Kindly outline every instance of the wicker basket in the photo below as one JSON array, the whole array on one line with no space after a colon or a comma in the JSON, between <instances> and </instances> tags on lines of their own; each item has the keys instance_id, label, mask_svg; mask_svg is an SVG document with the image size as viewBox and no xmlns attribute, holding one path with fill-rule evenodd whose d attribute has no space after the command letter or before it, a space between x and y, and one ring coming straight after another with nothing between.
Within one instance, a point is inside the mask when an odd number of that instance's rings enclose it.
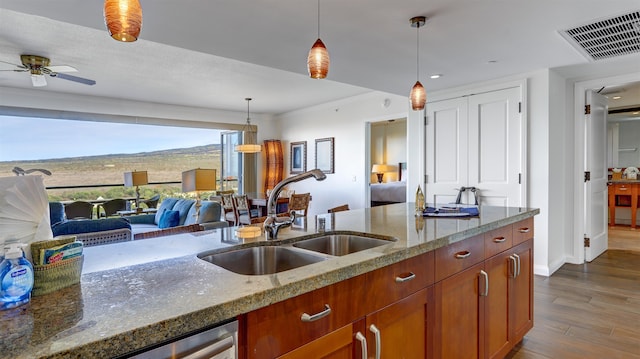
<instances>
[{"instance_id":1,"label":"wicker basket","mask_svg":"<svg viewBox=\"0 0 640 359\"><path fill-rule=\"evenodd\" d=\"M79 283L81 275L84 255L80 255L80 256L45 265L34 265L34 286L32 292L32 296L37 296L47 294L60 289Z\"/></svg>"}]
</instances>

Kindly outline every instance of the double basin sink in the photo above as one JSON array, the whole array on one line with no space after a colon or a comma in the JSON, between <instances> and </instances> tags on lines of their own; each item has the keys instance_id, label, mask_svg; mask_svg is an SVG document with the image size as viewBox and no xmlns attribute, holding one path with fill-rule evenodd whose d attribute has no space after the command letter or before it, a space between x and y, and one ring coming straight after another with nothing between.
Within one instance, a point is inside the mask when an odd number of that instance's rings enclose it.
<instances>
[{"instance_id":1,"label":"double basin sink","mask_svg":"<svg viewBox=\"0 0 640 359\"><path fill-rule=\"evenodd\" d=\"M334 233L332 234L324 234L300 240L287 245L267 245L245 248L218 253L212 252L204 252L197 255L201 259L236 273L244 275L259 275L272 274L323 261L336 256L342 256L395 242L393 238L383 239L359 235Z\"/></svg>"}]
</instances>

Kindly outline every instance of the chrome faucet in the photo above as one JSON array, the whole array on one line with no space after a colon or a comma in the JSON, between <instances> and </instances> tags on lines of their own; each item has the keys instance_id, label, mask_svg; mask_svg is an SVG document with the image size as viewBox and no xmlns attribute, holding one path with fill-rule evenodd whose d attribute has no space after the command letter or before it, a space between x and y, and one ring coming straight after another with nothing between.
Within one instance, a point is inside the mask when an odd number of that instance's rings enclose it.
<instances>
[{"instance_id":1,"label":"chrome faucet","mask_svg":"<svg viewBox=\"0 0 640 359\"><path fill-rule=\"evenodd\" d=\"M264 223L264 229L267 235L267 239L273 240L277 238L277 235L280 228L290 226L295 219L295 212L291 211L289 217L277 217L276 212L276 204L280 193L285 186L291 183L300 181L312 177L319 181L326 179L326 175L319 169L314 169L285 179L280 182L274 187L269 196L267 204L267 217Z\"/></svg>"}]
</instances>

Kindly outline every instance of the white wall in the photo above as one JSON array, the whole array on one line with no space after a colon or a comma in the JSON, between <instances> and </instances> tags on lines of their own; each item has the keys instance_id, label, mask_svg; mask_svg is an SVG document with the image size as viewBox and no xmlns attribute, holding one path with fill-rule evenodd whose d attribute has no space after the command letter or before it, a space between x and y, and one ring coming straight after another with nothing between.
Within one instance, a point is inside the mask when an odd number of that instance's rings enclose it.
<instances>
[{"instance_id":1,"label":"white wall","mask_svg":"<svg viewBox=\"0 0 640 359\"><path fill-rule=\"evenodd\" d=\"M409 107L407 98L378 92L367 94L277 116L281 131L280 135L285 151L285 163L289 164L289 143L300 141L307 141L307 170L315 169L315 139L334 137L335 143L334 174L327 174L327 179L321 182L310 179L289 185L298 193L310 192L312 196L308 215L313 216L320 213L326 213L327 209L343 204L349 204L350 208L360 208L367 207L365 196L370 176L370 169L366 162L366 145L365 122L404 117ZM387 107L382 106L385 98L391 99L391 104ZM288 177L289 165L285 169L285 177Z\"/></svg>"}]
</instances>

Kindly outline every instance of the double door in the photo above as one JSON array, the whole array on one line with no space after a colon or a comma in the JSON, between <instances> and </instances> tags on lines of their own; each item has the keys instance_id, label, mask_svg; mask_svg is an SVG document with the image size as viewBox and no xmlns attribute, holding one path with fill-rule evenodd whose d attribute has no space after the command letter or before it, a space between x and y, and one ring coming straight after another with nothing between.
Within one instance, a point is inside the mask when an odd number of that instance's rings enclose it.
<instances>
[{"instance_id":1,"label":"double door","mask_svg":"<svg viewBox=\"0 0 640 359\"><path fill-rule=\"evenodd\" d=\"M463 192L461 203L474 204L477 196L480 204L503 206L523 206L525 190L521 184L523 180L524 148L521 108L521 91L519 87L505 89L430 103L426 107L427 120L425 141L427 182L425 185L427 202L443 203L454 203L461 187L471 188L475 190Z\"/></svg>"}]
</instances>

